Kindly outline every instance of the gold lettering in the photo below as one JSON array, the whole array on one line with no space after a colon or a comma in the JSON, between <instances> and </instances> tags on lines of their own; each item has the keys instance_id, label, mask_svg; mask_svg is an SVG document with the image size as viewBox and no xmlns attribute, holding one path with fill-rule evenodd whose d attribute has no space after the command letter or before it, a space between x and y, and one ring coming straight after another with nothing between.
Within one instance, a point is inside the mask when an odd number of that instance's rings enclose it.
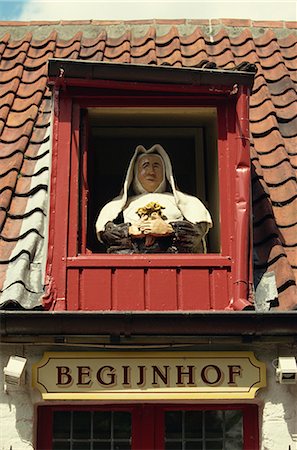
<instances>
[{"instance_id":1,"label":"gold lettering","mask_svg":"<svg viewBox=\"0 0 297 450\"><path fill-rule=\"evenodd\" d=\"M72 377L70 374L71 370L69 367L65 366L57 366L57 372L58 370L57 379L57 385L68 385L72 383Z\"/></svg>"},{"instance_id":2,"label":"gold lettering","mask_svg":"<svg viewBox=\"0 0 297 450\"><path fill-rule=\"evenodd\" d=\"M77 385L88 385L91 383L91 379L90 379L87 381L84 380L84 377L90 377L91 368L88 366L77 366L78 372L78 380Z\"/></svg>"},{"instance_id":3,"label":"gold lettering","mask_svg":"<svg viewBox=\"0 0 297 450\"><path fill-rule=\"evenodd\" d=\"M145 382L145 373L146 367L144 366L137 366L139 370L139 381L137 383L138 386L143 385Z\"/></svg>"},{"instance_id":4,"label":"gold lettering","mask_svg":"<svg viewBox=\"0 0 297 450\"><path fill-rule=\"evenodd\" d=\"M204 383L211 385L216 384L222 379L222 373L219 367L215 365L208 365L204 367L203 368L201 372L201 377ZM212 369L214 370L216 374L216 379L215 377L214 381L210 381L208 377L209 373Z\"/></svg>"},{"instance_id":5,"label":"gold lettering","mask_svg":"<svg viewBox=\"0 0 297 450\"><path fill-rule=\"evenodd\" d=\"M99 383L105 386L110 386L114 384L115 384L116 378L116 374L113 372L115 371L114 367L110 366L103 366L98 370L97 375L97 379ZM107 370L109 370L109 372L105 373L105 376L109 378L109 381L104 381L102 377Z\"/></svg>"},{"instance_id":6,"label":"gold lettering","mask_svg":"<svg viewBox=\"0 0 297 450\"><path fill-rule=\"evenodd\" d=\"M240 365L228 365L229 371L229 379L228 384L236 384L236 382L234 380L235 376L241 376L242 372L242 369Z\"/></svg>"},{"instance_id":7,"label":"gold lettering","mask_svg":"<svg viewBox=\"0 0 297 450\"><path fill-rule=\"evenodd\" d=\"M186 366L188 369L188 371L184 371L182 370L186 367L182 366L178 366L180 365L176 366L177 370L177 384L180 385L188 384L189 385L194 385L194 370L195 366ZM183 379L186 375L188 377L188 381L186 384L183 380Z\"/></svg>"},{"instance_id":8,"label":"gold lettering","mask_svg":"<svg viewBox=\"0 0 297 450\"><path fill-rule=\"evenodd\" d=\"M168 383L168 370L169 366L163 366L164 370L165 368L165 373L163 373L159 367L154 365L152 366L153 372L153 380L152 385L158 385L157 381L156 380L158 375L163 382L163 383L167 385Z\"/></svg>"},{"instance_id":9,"label":"gold lettering","mask_svg":"<svg viewBox=\"0 0 297 450\"><path fill-rule=\"evenodd\" d=\"M130 386L130 373L131 369L130 366L122 366L123 370L123 381L122 385Z\"/></svg>"}]
</instances>

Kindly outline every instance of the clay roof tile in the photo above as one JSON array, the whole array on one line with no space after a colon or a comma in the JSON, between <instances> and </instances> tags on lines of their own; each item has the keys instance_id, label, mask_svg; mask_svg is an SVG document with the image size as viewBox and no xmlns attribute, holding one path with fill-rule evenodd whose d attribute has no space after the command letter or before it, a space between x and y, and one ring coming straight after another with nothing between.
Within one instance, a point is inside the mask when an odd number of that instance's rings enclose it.
<instances>
[{"instance_id":1,"label":"clay roof tile","mask_svg":"<svg viewBox=\"0 0 297 450\"><path fill-rule=\"evenodd\" d=\"M297 36L291 24L287 24L286 35L271 23L263 34L259 27L264 25L254 23L254 30L250 23L223 21L171 21L121 22L80 23L81 30L90 28L92 37L85 37L82 31L67 39L61 39L63 27L75 26L75 22L48 24L49 34L40 40L29 33L17 41L7 32L0 39L0 251L0 291L6 290L5 280L11 261L34 260L34 255L26 243L33 242L44 249L43 228L46 222L47 189L51 143L49 125L52 112L52 102L51 93L47 85L47 62L49 58L65 58L101 61L193 67L213 67L234 69L243 63L254 64L257 69L250 102L251 145L255 267L255 271L274 271L278 290L279 309L284 310L296 307L297 245L297 153L296 149L297 129L296 89L297 79ZM24 283L26 287L22 296L16 299L21 305L30 289L27 280L14 279L16 283ZM114 26L121 29L122 33L114 33ZM43 286L40 286L40 295L36 297L41 300ZM99 33L93 33L96 26Z\"/></svg>"}]
</instances>

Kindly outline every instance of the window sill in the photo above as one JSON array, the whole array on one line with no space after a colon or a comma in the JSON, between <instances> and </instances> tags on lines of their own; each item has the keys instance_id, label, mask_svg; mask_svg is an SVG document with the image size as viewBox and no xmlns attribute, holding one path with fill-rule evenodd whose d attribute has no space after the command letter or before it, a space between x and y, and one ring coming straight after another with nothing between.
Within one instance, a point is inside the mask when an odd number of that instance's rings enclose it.
<instances>
[{"instance_id":1,"label":"window sill","mask_svg":"<svg viewBox=\"0 0 297 450\"><path fill-rule=\"evenodd\" d=\"M68 268L83 267L147 267L176 267L174 268L183 267L231 267L231 258L228 256L224 256L217 254L176 254L172 255L164 254L136 255L118 255L96 254L90 255L81 255L74 257L68 257L66 264Z\"/></svg>"}]
</instances>

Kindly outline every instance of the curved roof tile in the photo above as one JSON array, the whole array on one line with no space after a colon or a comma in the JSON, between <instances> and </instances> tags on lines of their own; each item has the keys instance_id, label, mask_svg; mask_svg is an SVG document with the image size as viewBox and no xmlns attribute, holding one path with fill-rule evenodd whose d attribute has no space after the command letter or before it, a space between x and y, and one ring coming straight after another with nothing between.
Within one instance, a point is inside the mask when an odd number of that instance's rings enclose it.
<instances>
[{"instance_id":1,"label":"curved roof tile","mask_svg":"<svg viewBox=\"0 0 297 450\"><path fill-rule=\"evenodd\" d=\"M297 263L297 187L296 179L297 161L296 139L297 129L296 85L297 81L297 33L290 24L290 29L271 27L264 32L258 28L246 28L236 24L234 29L218 21L197 27L193 20L188 28L186 22L162 22L146 21L141 27L135 22L119 24L103 22L89 25L92 37L85 37L83 32L88 32L88 25L80 25L81 31L67 39L61 34L64 24L46 24L49 34L41 39L29 32L21 39L15 40L11 25L8 34L3 21L0 27L0 90L0 273L1 305L13 300L25 308L32 308L41 304L44 288L45 239L47 224L47 192L51 145L50 138L50 124L52 105L51 94L47 86L47 62L49 57L147 64L168 64L173 66L198 67L213 64L220 68L231 69L246 61L256 65L258 71L254 83L250 105L253 210L254 232L255 272L275 271L280 310L296 308L297 300L296 285ZM116 24L123 33L115 32Z\"/></svg>"},{"instance_id":2,"label":"curved roof tile","mask_svg":"<svg viewBox=\"0 0 297 450\"><path fill-rule=\"evenodd\" d=\"M80 51L78 59L90 59L94 61L102 61L103 57L103 55L106 43L106 32L102 32L95 38L90 39L82 38Z\"/></svg>"}]
</instances>

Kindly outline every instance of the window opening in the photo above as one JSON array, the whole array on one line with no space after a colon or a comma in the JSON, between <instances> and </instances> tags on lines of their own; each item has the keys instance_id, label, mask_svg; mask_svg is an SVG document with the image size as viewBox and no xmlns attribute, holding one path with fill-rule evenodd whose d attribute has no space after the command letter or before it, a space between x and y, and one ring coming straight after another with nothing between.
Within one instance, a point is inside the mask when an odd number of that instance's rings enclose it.
<instances>
[{"instance_id":1,"label":"window opening","mask_svg":"<svg viewBox=\"0 0 297 450\"><path fill-rule=\"evenodd\" d=\"M207 243L208 253L216 253L220 251L219 199L218 180L217 131L217 111L214 107L172 108L163 107L153 108L88 108L89 124L88 162L87 172L89 193L88 207L87 248L94 253L105 253L105 248L97 239L94 227L97 216L102 207L120 193L128 165L136 147L141 144L147 149L156 144L160 144L168 154L171 160L176 183L180 191L198 197L211 213L214 225L207 237Z\"/></svg>"},{"instance_id":2,"label":"window opening","mask_svg":"<svg viewBox=\"0 0 297 450\"><path fill-rule=\"evenodd\" d=\"M243 450L243 437L242 412L238 410L209 410L207 411L169 411L165 412L165 450Z\"/></svg>"},{"instance_id":3,"label":"window opening","mask_svg":"<svg viewBox=\"0 0 297 450\"><path fill-rule=\"evenodd\" d=\"M53 416L53 450L131 450L132 431L131 424L131 413L124 411L54 411Z\"/></svg>"}]
</instances>

